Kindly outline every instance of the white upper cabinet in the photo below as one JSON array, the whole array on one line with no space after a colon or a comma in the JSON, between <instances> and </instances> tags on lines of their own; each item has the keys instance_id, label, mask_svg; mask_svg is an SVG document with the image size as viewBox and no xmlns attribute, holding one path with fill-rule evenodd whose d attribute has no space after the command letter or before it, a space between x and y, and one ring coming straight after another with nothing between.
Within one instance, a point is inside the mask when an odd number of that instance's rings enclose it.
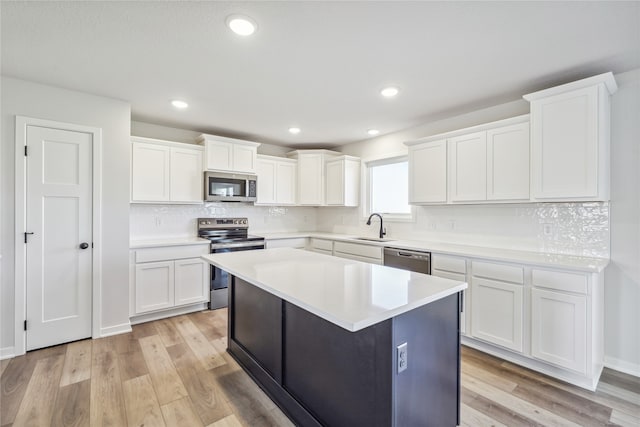
<instances>
[{"instance_id":1,"label":"white upper cabinet","mask_svg":"<svg viewBox=\"0 0 640 427\"><path fill-rule=\"evenodd\" d=\"M411 204L428 204L506 202L529 201L529 132L528 115L524 115L456 131L406 143L409 147L409 200Z\"/></svg>"},{"instance_id":2,"label":"white upper cabinet","mask_svg":"<svg viewBox=\"0 0 640 427\"><path fill-rule=\"evenodd\" d=\"M202 203L203 199L202 147L190 144L185 144L139 137L132 137L131 174L131 202Z\"/></svg>"},{"instance_id":3,"label":"white upper cabinet","mask_svg":"<svg viewBox=\"0 0 640 427\"><path fill-rule=\"evenodd\" d=\"M270 156L258 155L257 162L257 174L258 178L257 183L258 187L256 204L261 205L291 205L295 204L297 163L296 160L281 158Z\"/></svg>"},{"instance_id":4,"label":"white upper cabinet","mask_svg":"<svg viewBox=\"0 0 640 427\"><path fill-rule=\"evenodd\" d=\"M341 156L326 162L326 204L336 206L359 206L360 173L360 159L352 156Z\"/></svg>"},{"instance_id":5,"label":"white upper cabinet","mask_svg":"<svg viewBox=\"0 0 640 427\"><path fill-rule=\"evenodd\" d=\"M488 130L486 139L487 145L487 171L486 186L487 200L499 201L504 200L529 200L529 166L530 162L529 145L529 122L526 122L502 127L495 129Z\"/></svg>"},{"instance_id":6,"label":"white upper cabinet","mask_svg":"<svg viewBox=\"0 0 640 427\"><path fill-rule=\"evenodd\" d=\"M609 137L610 96L618 89L612 73L607 73L523 96L531 103L531 160L532 199L541 201L566 200L595 200L605 201L609 199Z\"/></svg>"},{"instance_id":7,"label":"white upper cabinet","mask_svg":"<svg viewBox=\"0 0 640 427\"><path fill-rule=\"evenodd\" d=\"M482 131L451 138L448 142L449 174L449 199L454 202L465 201L481 201L486 200L486 182L487 170L486 147L486 132Z\"/></svg>"},{"instance_id":8,"label":"white upper cabinet","mask_svg":"<svg viewBox=\"0 0 640 427\"><path fill-rule=\"evenodd\" d=\"M201 169L202 163L202 151L189 148L176 148L172 147L170 159L170 200L178 202L199 202L203 200L203 174Z\"/></svg>"},{"instance_id":9,"label":"white upper cabinet","mask_svg":"<svg viewBox=\"0 0 640 427\"><path fill-rule=\"evenodd\" d=\"M170 180L170 149L168 146L142 142L133 142L131 146L132 153L131 158L131 201L169 201Z\"/></svg>"},{"instance_id":10,"label":"white upper cabinet","mask_svg":"<svg viewBox=\"0 0 640 427\"><path fill-rule=\"evenodd\" d=\"M292 205L296 204L297 172L297 161L288 159L279 159L276 165L276 197L277 203L281 204Z\"/></svg>"},{"instance_id":11,"label":"white upper cabinet","mask_svg":"<svg viewBox=\"0 0 640 427\"><path fill-rule=\"evenodd\" d=\"M416 144L409 147L409 204L447 203L447 144L446 140L436 141Z\"/></svg>"},{"instance_id":12,"label":"white upper cabinet","mask_svg":"<svg viewBox=\"0 0 640 427\"><path fill-rule=\"evenodd\" d=\"M204 170L257 174L257 148L260 144L254 142L203 134L198 137L197 141L205 146L205 155Z\"/></svg>"},{"instance_id":13,"label":"white upper cabinet","mask_svg":"<svg viewBox=\"0 0 640 427\"><path fill-rule=\"evenodd\" d=\"M297 177L297 191L298 195L297 200L299 205L319 206L326 205L325 184L325 165L326 161L339 155L341 153L327 150L298 150L287 153L288 157L294 158L298 160Z\"/></svg>"}]
</instances>

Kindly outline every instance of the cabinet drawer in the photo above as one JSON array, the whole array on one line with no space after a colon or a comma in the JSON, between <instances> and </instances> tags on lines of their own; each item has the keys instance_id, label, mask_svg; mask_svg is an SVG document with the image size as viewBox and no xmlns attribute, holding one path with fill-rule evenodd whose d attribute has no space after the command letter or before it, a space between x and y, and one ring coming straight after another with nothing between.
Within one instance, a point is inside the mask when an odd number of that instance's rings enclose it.
<instances>
[{"instance_id":1,"label":"cabinet drawer","mask_svg":"<svg viewBox=\"0 0 640 427\"><path fill-rule=\"evenodd\" d=\"M279 248L283 247L298 248L302 249L306 247L307 242L307 238L301 237L303 238L291 238L287 239L267 240L266 242L266 246L268 249L273 248Z\"/></svg>"},{"instance_id":2,"label":"cabinet drawer","mask_svg":"<svg viewBox=\"0 0 640 427\"><path fill-rule=\"evenodd\" d=\"M554 271L533 269L532 272L532 283L534 286L582 294L587 294L588 292L587 276L583 274L570 273Z\"/></svg>"},{"instance_id":3,"label":"cabinet drawer","mask_svg":"<svg viewBox=\"0 0 640 427\"><path fill-rule=\"evenodd\" d=\"M196 258L204 254L209 254L209 244L203 244L201 245L196 245L176 246L151 248L137 249L135 252L135 263L152 262L158 261L191 258Z\"/></svg>"},{"instance_id":4,"label":"cabinet drawer","mask_svg":"<svg viewBox=\"0 0 640 427\"><path fill-rule=\"evenodd\" d=\"M465 259L456 257L446 256L441 255L437 254L433 254L432 259L432 269L434 269L451 272L455 273L466 274L466 264Z\"/></svg>"},{"instance_id":5,"label":"cabinet drawer","mask_svg":"<svg viewBox=\"0 0 640 427\"><path fill-rule=\"evenodd\" d=\"M332 251L333 249L333 241L329 240L320 239L312 238L311 241L311 247L315 249L318 249L328 251Z\"/></svg>"},{"instance_id":6,"label":"cabinet drawer","mask_svg":"<svg viewBox=\"0 0 640 427\"><path fill-rule=\"evenodd\" d=\"M332 250L328 250L315 248L310 248L309 251L317 253L319 253L332 256L333 255L333 251Z\"/></svg>"},{"instance_id":7,"label":"cabinet drawer","mask_svg":"<svg viewBox=\"0 0 640 427\"><path fill-rule=\"evenodd\" d=\"M350 253L346 253L336 252L335 255L337 257L354 260L368 263L382 265L382 261L381 259L362 256L356 255Z\"/></svg>"},{"instance_id":8,"label":"cabinet drawer","mask_svg":"<svg viewBox=\"0 0 640 427\"><path fill-rule=\"evenodd\" d=\"M334 242L334 252L338 252L346 254L356 255L362 257L373 258L379 260L383 259L382 258L383 247L364 245L351 243L341 242Z\"/></svg>"},{"instance_id":9,"label":"cabinet drawer","mask_svg":"<svg viewBox=\"0 0 640 427\"><path fill-rule=\"evenodd\" d=\"M509 282L520 284L524 284L524 278L523 267L508 265L483 262L473 261L472 264L472 275L492 279Z\"/></svg>"}]
</instances>

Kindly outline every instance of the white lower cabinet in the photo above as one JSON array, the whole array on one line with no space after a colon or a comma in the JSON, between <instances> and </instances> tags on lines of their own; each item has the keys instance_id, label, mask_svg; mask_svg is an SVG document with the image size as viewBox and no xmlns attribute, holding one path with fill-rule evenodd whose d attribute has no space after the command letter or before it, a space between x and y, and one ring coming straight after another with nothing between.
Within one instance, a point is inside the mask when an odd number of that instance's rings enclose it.
<instances>
[{"instance_id":1,"label":"white lower cabinet","mask_svg":"<svg viewBox=\"0 0 640 427\"><path fill-rule=\"evenodd\" d=\"M305 249L308 245L308 239L305 237L301 237L297 238L273 239L266 239L266 248L268 249L285 247L292 248L301 249Z\"/></svg>"},{"instance_id":2,"label":"white lower cabinet","mask_svg":"<svg viewBox=\"0 0 640 427\"><path fill-rule=\"evenodd\" d=\"M432 254L432 269L431 274L436 277L440 277L453 280L467 282L466 273L467 273L466 262L464 258L438 254ZM460 333L466 336L469 329L467 324L470 320L470 286L463 293L463 297L460 318Z\"/></svg>"},{"instance_id":3,"label":"white lower cabinet","mask_svg":"<svg viewBox=\"0 0 640 427\"><path fill-rule=\"evenodd\" d=\"M133 302L131 311L134 316L152 312L167 310L192 304L209 302L209 266L199 255L208 253L209 245L193 245L191 246L161 247L145 248L133 250L132 259L133 264L132 291Z\"/></svg>"},{"instance_id":4,"label":"white lower cabinet","mask_svg":"<svg viewBox=\"0 0 640 427\"><path fill-rule=\"evenodd\" d=\"M471 266L472 272L471 283L472 316L471 327L471 336L518 352L523 352L523 344L524 270L522 266L476 261L472 261Z\"/></svg>"},{"instance_id":5,"label":"white lower cabinet","mask_svg":"<svg viewBox=\"0 0 640 427\"><path fill-rule=\"evenodd\" d=\"M534 357L583 374L586 373L587 345L587 297L583 295L575 295L534 288L532 292L532 356Z\"/></svg>"},{"instance_id":6,"label":"white lower cabinet","mask_svg":"<svg viewBox=\"0 0 640 427\"><path fill-rule=\"evenodd\" d=\"M208 301L208 263L199 258L193 259L175 260L175 305L177 306L205 301Z\"/></svg>"},{"instance_id":7,"label":"white lower cabinet","mask_svg":"<svg viewBox=\"0 0 640 427\"><path fill-rule=\"evenodd\" d=\"M374 246L363 244L358 244L338 241L334 243L333 252L334 256L381 265L383 264L383 248L379 246Z\"/></svg>"},{"instance_id":8,"label":"white lower cabinet","mask_svg":"<svg viewBox=\"0 0 640 427\"><path fill-rule=\"evenodd\" d=\"M472 277L472 336L515 351L521 352L523 348L523 340L522 336L523 326L523 285Z\"/></svg>"},{"instance_id":9,"label":"white lower cabinet","mask_svg":"<svg viewBox=\"0 0 640 427\"><path fill-rule=\"evenodd\" d=\"M135 313L143 313L173 307L174 303L175 277L173 260L164 262L155 262L139 264L135 266Z\"/></svg>"},{"instance_id":10,"label":"white lower cabinet","mask_svg":"<svg viewBox=\"0 0 640 427\"><path fill-rule=\"evenodd\" d=\"M328 255L333 255L333 248L334 242L330 240L315 238L311 238L309 244L308 250L311 251Z\"/></svg>"}]
</instances>

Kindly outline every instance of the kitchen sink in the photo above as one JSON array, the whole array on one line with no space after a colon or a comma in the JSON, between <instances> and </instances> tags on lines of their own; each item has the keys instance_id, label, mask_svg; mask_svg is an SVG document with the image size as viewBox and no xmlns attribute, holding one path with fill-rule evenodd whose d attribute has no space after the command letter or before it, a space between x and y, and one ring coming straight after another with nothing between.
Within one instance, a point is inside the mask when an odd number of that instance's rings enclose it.
<instances>
[{"instance_id":1,"label":"kitchen sink","mask_svg":"<svg viewBox=\"0 0 640 427\"><path fill-rule=\"evenodd\" d=\"M370 237L356 237L355 240L373 241L376 242L385 242L394 241L393 239L389 239Z\"/></svg>"}]
</instances>

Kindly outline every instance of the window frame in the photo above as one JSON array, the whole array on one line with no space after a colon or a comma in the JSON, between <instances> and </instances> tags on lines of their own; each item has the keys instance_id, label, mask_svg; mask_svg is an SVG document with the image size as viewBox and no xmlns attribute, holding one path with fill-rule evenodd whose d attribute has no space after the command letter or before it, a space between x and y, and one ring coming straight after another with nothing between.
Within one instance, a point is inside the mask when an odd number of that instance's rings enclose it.
<instances>
[{"instance_id":1,"label":"window frame","mask_svg":"<svg viewBox=\"0 0 640 427\"><path fill-rule=\"evenodd\" d=\"M361 204L362 208L361 212L363 221L366 221L373 212L371 210L371 198L372 190L371 179L372 167L381 166L395 163L408 162L408 152L401 152L378 157L363 159L361 170L361 182L363 183L361 195ZM393 213L380 213L386 222L415 222L416 218L416 207L410 204L410 213L403 214ZM407 188L409 184L407 181Z\"/></svg>"}]
</instances>

